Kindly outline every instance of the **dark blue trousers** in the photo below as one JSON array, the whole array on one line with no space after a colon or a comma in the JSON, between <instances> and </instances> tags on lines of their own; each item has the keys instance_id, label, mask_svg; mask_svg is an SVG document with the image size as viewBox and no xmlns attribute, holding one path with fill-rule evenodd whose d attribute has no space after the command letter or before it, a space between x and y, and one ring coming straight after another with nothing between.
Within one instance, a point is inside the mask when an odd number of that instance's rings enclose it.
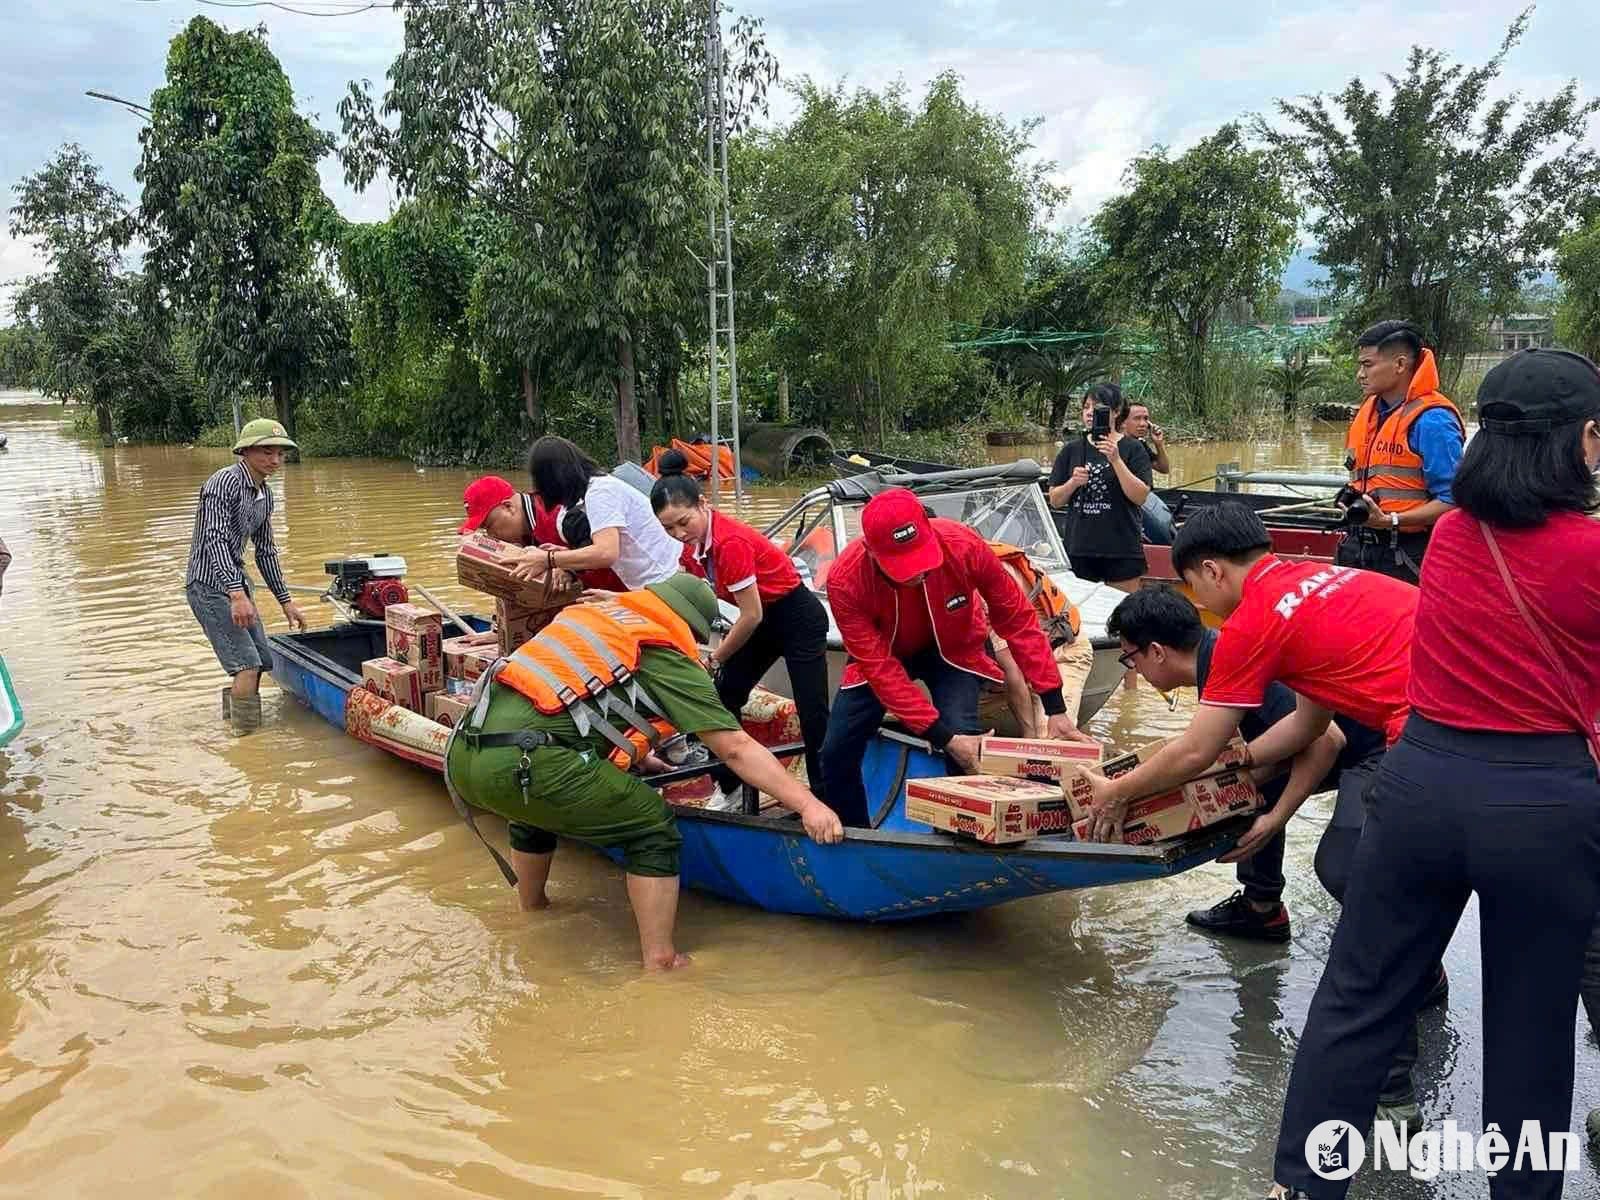
<instances>
[{"instance_id":1,"label":"dark blue trousers","mask_svg":"<svg viewBox=\"0 0 1600 1200\"><path fill-rule=\"evenodd\" d=\"M1483 982L1483 1126L1495 1121L1514 1146L1524 1121L1538 1121L1545 1135L1568 1130L1573 1083L1573 1027L1585 950L1600 902L1600 778L1580 736L1492 734L1452 729L1412 715L1402 738L1385 756L1373 782L1328 963L1311 1005L1286 1097L1274 1169L1276 1182L1342 1200L1350 1184L1319 1179L1306 1163L1305 1138L1323 1120L1340 1120L1367 1131L1384 1081L1471 894L1478 895ZM1513 1171L1507 1168L1488 1184L1495 1200L1560 1197L1564 1177L1558 1172Z\"/></svg>"},{"instance_id":2,"label":"dark blue trousers","mask_svg":"<svg viewBox=\"0 0 1600 1200\"><path fill-rule=\"evenodd\" d=\"M826 800L847 827L870 827L872 818L863 782L862 766L867 747L883 720L886 710L868 684L840 689L833 700L821 757ZM979 677L946 664L932 649L904 662L909 676L926 684L933 703L943 720L957 733L978 733Z\"/></svg>"}]
</instances>

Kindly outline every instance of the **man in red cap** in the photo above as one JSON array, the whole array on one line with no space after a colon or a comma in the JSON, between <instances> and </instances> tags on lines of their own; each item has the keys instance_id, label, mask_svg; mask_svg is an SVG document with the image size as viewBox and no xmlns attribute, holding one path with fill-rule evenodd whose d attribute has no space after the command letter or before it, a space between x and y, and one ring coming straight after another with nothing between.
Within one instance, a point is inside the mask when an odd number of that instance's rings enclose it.
<instances>
[{"instance_id":1,"label":"man in red cap","mask_svg":"<svg viewBox=\"0 0 1600 1200\"><path fill-rule=\"evenodd\" d=\"M977 770L979 692L985 682L1002 684L1005 676L986 650L990 622L1007 644L1029 686L1045 705L1048 737L1086 740L1065 710L1061 677L1038 617L997 556L979 534L954 520L928 517L914 493L896 487L874 497L861 512L862 537L845 548L831 568L828 584L829 605L849 658L832 710L821 756L826 799L847 826L870 827L873 823L860 771L866 748L886 713L942 751L963 771ZM926 683L932 700L914 685L913 678Z\"/></svg>"},{"instance_id":2,"label":"man in red cap","mask_svg":"<svg viewBox=\"0 0 1600 1200\"><path fill-rule=\"evenodd\" d=\"M543 508L532 493L516 491L507 480L493 475L480 478L468 485L462 496L466 516L458 531L463 534L480 529L497 539L519 547L554 545L560 547L568 546L560 525L560 510L550 512ZM581 572L585 586L621 592L628 590L619 577L609 569Z\"/></svg>"}]
</instances>

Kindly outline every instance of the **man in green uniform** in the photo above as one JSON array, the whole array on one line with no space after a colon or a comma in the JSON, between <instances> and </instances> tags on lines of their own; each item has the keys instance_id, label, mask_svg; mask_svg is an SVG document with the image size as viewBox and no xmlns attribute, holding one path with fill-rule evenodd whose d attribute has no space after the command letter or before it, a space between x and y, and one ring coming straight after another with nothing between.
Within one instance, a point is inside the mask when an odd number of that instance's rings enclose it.
<instances>
[{"instance_id":1,"label":"man in green uniform","mask_svg":"<svg viewBox=\"0 0 1600 1200\"><path fill-rule=\"evenodd\" d=\"M679 888L679 835L672 813L658 792L610 762L613 743L595 728L582 734L570 711L546 715L516 688L494 681L480 727L472 730L464 719L449 749L445 773L453 789L467 804L496 812L511 821L512 858L520 902L525 911L547 907L546 886L558 834L621 851L646 969L671 969L689 961L674 948L673 933ZM719 702L712 679L698 662L667 646L645 645L633 675L669 723L679 732L695 735L743 780L798 814L809 837L826 845L843 840L840 819L751 737ZM703 643L718 612L713 592L701 579L683 573L646 589L671 609ZM527 751L515 745L479 745L484 736L522 731L545 735L552 742ZM626 717L612 711L604 717L618 731L629 729Z\"/></svg>"}]
</instances>

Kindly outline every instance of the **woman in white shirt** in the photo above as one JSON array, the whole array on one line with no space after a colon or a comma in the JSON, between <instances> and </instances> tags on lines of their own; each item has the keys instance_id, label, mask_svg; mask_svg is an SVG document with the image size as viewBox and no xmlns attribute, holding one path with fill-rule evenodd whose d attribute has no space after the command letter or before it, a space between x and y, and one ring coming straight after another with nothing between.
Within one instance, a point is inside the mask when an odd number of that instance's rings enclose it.
<instances>
[{"instance_id":1,"label":"woman in white shirt","mask_svg":"<svg viewBox=\"0 0 1600 1200\"><path fill-rule=\"evenodd\" d=\"M545 508L554 513L568 541L579 540L566 533L579 512L587 519L589 543L570 549L547 544L522 551L517 575L536 579L557 567L574 573L610 567L630 590L661 582L679 572L682 547L668 536L656 518L646 495L605 472L571 441L554 435L535 440L530 452L529 465L533 491Z\"/></svg>"}]
</instances>

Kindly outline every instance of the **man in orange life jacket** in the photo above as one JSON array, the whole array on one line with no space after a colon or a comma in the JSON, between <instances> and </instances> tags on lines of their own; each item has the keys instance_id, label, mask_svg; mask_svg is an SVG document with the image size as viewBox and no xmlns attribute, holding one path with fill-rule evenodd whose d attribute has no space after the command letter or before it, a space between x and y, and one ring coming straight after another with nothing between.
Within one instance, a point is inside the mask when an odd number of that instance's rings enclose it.
<instances>
[{"instance_id":1,"label":"man in orange life jacket","mask_svg":"<svg viewBox=\"0 0 1600 1200\"><path fill-rule=\"evenodd\" d=\"M1423 347L1419 329L1407 321L1387 320L1370 327L1357 340L1357 380L1367 394L1347 434L1346 464L1351 480L1344 495L1352 500L1357 493L1365 501L1366 523L1351 530L1338 549L1338 564L1368 568L1415 584L1419 581L1421 561L1434 523L1453 506L1451 484L1464 447L1464 426L1457 408L1438 391L1439 379L1433 353Z\"/></svg>"},{"instance_id":2,"label":"man in orange life jacket","mask_svg":"<svg viewBox=\"0 0 1600 1200\"><path fill-rule=\"evenodd\" d=\"M481 681L468 714L457 724L446 752L446 781L464 816L474 807L494 811L511 821L513 870L502 863L525 911L547 907L546 887L557 835L575 838L621 855L646 969L670 969L686 962L673 943L681 840L671 811L658 793L625 769L643 755L651 737L674 731L695 735L739 777L798 813L808 835L821 844L838 842L844 834L836 816L748 734L718 700L714 684L698 660L696 642L705 642L719 609L705 581L680 573L656 585L568 608Z\"/></svg>"},{"instance_id":3,"label":"man in orange life jacket","mask_svg":"<svg viewBox=\"0 0 1600 1200\"><path fill-rule=\"evenodd\" d=\"M1065 709L1060 672L1034 609L993 550L979 534L956 521L928 517L913 492L899 487L875 496L861 511L862 536L837 557L828 576L828 600L849 659L833 706L821 756L827 801L848 826L872 826L861 770L866 748L886 712L944 752L961 770L976 770L979 692L985 681L1003 685L1004 675L985 649L990 627L1005 640L1031 690L1040 697L1047 715L1046 736L1086 741ZM932 701L912 683L915 677L927 684Z\"/></svg>"}]
</instances>

